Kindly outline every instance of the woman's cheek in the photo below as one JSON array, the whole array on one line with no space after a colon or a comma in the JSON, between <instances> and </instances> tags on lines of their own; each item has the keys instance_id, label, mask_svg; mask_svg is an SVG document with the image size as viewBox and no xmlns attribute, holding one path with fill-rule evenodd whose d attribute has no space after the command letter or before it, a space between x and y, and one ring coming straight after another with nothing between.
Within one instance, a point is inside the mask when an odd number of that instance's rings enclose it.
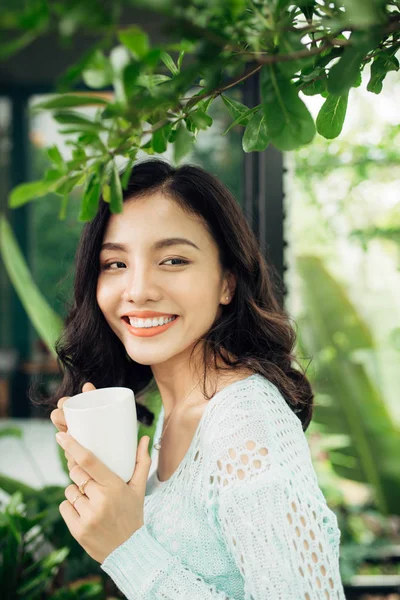
<instances>
[{"instance_id":1,"label":"woman's cheek","mask_svg":"<svg viewBox=\"0 0 400 600\"><path fill-rule=\"evenodd\" d=\"M115 281L113 286L112 281L107 281L102 278L98 281L97 292L97 303L104 314L112 310L114 305L118 300L118 287Z\"/></svg>"},{"instance_id":2,"label":"woman's cheek","mask_svg":"<svg viewBox=\"0 0 400 600\"><path fill-rule=\"evenodd\" d=\"M103 313L104 315L105 311L106 305L104 301L103 295L103 289L101 285L98 285L96 293L96 300L98 305L100 309Z\"/></svg>"}]
</instances>

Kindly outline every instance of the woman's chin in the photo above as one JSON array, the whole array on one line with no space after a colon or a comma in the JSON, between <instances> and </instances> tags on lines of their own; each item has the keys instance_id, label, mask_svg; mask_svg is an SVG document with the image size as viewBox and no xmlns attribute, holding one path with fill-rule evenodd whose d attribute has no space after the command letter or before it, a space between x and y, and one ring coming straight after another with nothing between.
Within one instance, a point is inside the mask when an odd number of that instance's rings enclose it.
<instances>
[{"instance_id":1,"label":"woman's chin","mask_svg":"<svg viewBox=\"0 0 400 600\"><path fill-rule=\"evenodd\" d=\"M136 348L134 352L127 343L125 347L127 353L131 360L139 364L144 365L151 366L163 363L167 361L172 358L175 354L170 348L168 352L157 352L153 350L145 351L138 351Z\"/></svg>"}]
</instances>

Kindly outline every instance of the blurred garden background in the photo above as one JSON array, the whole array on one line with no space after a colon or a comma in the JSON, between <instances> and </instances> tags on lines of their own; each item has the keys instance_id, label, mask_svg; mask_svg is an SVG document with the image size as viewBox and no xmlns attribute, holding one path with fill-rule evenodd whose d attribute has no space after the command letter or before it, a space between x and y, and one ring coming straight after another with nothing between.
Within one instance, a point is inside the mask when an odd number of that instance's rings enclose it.
<instances>
[{"instance_id":1,"label":"blurred garden background","mask_svg":"<svg viewBox=\"0 0 400 600\"><path fill-rule=\"evenodd\" d=\"M177 15L167 2L119 2L111 9L107 3L58 2L49 18L47 2L38 1L4 8L0 41L0 210L1 214L0 309L0 597L5 598L53 599L122 597L99 567L71 537L57 509L70 479L47 412L29 402L28 387L35 383L49 396L60 378L52 344L62 323L71 294L76 244L85 220L82 207L92 192L79 172L66 191L43 186L10 197L11 190L23 183L49 179L48 173L91 158L86 146L104 139L95 127L103 122L95 98L109 102L126 131L140 127L123 112L117 114L118 86L126 86L127 78L115 76L117 60L107 62L110 44L116 45L109 28L136 27L131 43L120 37L137 61L123 68L135 80L139 61L145 61L136 44L172 44L163 60L152 59L150 76L166 78L140 84L148 96L130 88L132 108L136 97L140 120L152 126L172 112L168 105L146 119L139 110L158 96L151 87L181 76L180 66L202 54L206 73L199 83L193 74L186 82L192 94L225 87L183 129L171 127L162 139L145 137L132 154L122 155L118 167L154 153L172 161L196 163L218 176L231 189L258 237L266 257L274 266L285 306L297 328L297 352L314 387L316 408L313 421L306 433L319 483L328 503L338 517L341 534L341 572L347 598L400 599L400 424L399 393L400 349L400 82L398 66L400 7L398 2L236 2L222 2L218 9L205 2L186 3L185 13ZM274 136L265 111L263 118L253 107L268 105L267 83L251 62L254 76L242 78L228 62L216 72L207 70L217 51L206 45L197 49L200 23L215 46L215 27L236 40L232 22L242 19L242 13L253 17L236 35L244 37L246 52L294 54L293 60L280 62L279 75L290 77L318 129L309 134L311 123ZM302 67L297 63L308 42L286 38L272 51L265 31L276 33L279 15L300 21L298 27L306 27L316 58ZM320 60L318 41L327 33L332 37L325 53L337 65L343 59L341 79L350 78L346 89L329 88L330 74ZM343 53L352 35L373 31L372 45L358 42L357 72L350 73ZM51 102L73 90L94 98L84 106L61 104L51 111ZM338 101L326 116L330 124L322 123L321 108L336 97ZM178 40L170 41L168 29L176 20ZM159 397L148 398L148 407L158 414ZM154 433L154 424L141 427L141 433ZM340 29L339 14L350 18ZM381 18L381 38L374 37ZM312 24L319 23L319 33L312 32ZM293 116L303 111L293 104ZM164 76L153 74L162 65ZM46 15L56 28L49 29Z\"/></svg>"}]
</instances>

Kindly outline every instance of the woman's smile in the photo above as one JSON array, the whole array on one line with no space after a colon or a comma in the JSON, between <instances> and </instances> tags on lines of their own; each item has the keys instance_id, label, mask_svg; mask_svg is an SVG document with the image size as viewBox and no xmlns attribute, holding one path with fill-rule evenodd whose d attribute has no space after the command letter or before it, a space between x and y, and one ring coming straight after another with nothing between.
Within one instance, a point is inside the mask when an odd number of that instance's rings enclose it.
<instances>
[{"instance_id":1,"label":"woman's smile","mask_svg":"<svg viewBox=\"0 0 400 600\"><path fill-rule=\"evenodd\" d=\"M123 317L122 320L129 332L138 337L152 337L162 333L168 329L178 320L179 316L173 316L169 321L165 323L160 325L143 326L136 326L131 324L132 322L136 322L136 319L130 319L127 317ZM151 319L147 320L150 321Z\"/></svg>"}]
</instances>

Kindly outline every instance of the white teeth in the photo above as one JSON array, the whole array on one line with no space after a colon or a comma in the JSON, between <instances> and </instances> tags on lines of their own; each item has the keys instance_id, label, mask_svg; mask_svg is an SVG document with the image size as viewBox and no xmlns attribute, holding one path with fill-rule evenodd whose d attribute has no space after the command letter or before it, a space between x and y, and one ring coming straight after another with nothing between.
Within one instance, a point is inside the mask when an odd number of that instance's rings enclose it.
<instances>
[{"instance_id":1,"label":"white teeth","mask_svg":"<svg viewBox=\"0 0 400 600\"><path fill-rule=\"evenodd\" d=\"M172 317L168 318L164 317L143 319L133 317L129 317L129 321L131 326L139 328L147 328L159 326L173 321L177 317Z\"/></svg>"}]
</instances>

